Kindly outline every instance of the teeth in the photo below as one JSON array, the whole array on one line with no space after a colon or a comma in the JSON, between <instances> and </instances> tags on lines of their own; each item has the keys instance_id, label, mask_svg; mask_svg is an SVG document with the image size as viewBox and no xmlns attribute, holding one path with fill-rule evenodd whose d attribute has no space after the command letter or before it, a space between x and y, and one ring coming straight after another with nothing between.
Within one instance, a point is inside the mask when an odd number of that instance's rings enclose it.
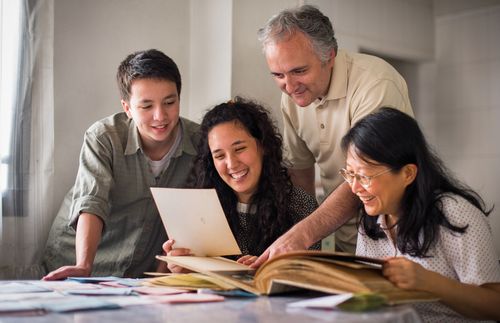
<instances>
[{"instance_id":1,"label":"teeth","mask_svg":"<svg viewBox=\"0 0 500 323\"><path fill-rule=\"evenodd\" d=\"M376 197L372 196L358 196L361 200L363 202L368 202L374 199Z\"/></svg>"},{"instance_id":2,"label":"teeth","mask_svg":"<svg viewBox=\"0 0 500 323\"><path fill-rule=\"evenodd\" d=\"M160 125L156 126L153 126L153 128L161 129L166 128L166 125Z\"/></svg>"},{"instance_id":3,"label":"teeth","mask_svg":"<svg viewBox=\"0 0 500 323\"><path fill-rule=\"evenodd\" d=\"M244 170L234 173L230 174L230 175L233 179L237 179L241 178L247 174L248 172L248 170Z\"/></svg>"}]
</instances>

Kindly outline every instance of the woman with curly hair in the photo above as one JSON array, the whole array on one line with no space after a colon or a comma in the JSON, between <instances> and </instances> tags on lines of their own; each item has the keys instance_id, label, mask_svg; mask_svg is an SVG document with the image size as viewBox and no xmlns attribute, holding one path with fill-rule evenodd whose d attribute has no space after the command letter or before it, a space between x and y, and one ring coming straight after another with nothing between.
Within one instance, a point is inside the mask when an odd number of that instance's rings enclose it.
<instances>
[{"instance_id":1,"label":"woman with curly hair","mask_svg":"<svg viewBox=\"0 0 500 323\"><path fill-rule=\"evenodd\" d=\"M317 206L316 200L301 189L293 186L283 162L282 151L282 138L272 121L267 110L255 102L236 97L235 99L218 105L206 113L201 124L201 139L198 146L198 154L195 158L193 180L195 188L215 188L233 233L244 256L238 261L249 264L257 258L251 255L259 255L276 239L298 222L310 214ZM172 249L174 241L169 239L164 245L164 251L170 255L180 255L189 254L189 250L182 248ZM178 271L177 266L169 265L170 271ZM319 243L312 248L319 249Z\"/></svg>"},{"instance_id":2,"label":"woman with curly hair","mask_svg":"<svg viewBox=\"0 0 500 323\"><path fill-rule=\"evenodd\" d=\"M350 185L352 192L358 196L363 205L360 221L356 254L387 259L383 265L383 274L399 288L426 291L434 294L441 301L414 305L425 322L460 322L475 319L500 320L500 268L489 225L486 217L490 212L478 194L452 177L439 159L430 149L416 121L408 115L391 108L384 108L360 120L342 139L342 147L347 154L346 167L339 172Z\"/></svg>"}]
</instances>

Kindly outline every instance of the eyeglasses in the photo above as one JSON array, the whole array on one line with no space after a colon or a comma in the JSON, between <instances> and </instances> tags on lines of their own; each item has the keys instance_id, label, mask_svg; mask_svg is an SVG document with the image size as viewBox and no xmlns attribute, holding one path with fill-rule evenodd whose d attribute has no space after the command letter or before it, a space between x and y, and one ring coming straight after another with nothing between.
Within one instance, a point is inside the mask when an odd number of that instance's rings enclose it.
<instances>
[{"instance_id":1,"label":"eyeglasses","mask_svg":"<svg viewBox=\"0 0 500 323\"><path fill-rule=\"evenodd\" d=\"M386 173L392 170L393 169L388 169L374 175L370 176L368 176L349 171L343 168L338 171L339 172L346 182L352 185L355 178L358 182L358 183L366 189L366 188L370 187L371 183L371 180L376 177Z\"/></svg>"}]
</instances>

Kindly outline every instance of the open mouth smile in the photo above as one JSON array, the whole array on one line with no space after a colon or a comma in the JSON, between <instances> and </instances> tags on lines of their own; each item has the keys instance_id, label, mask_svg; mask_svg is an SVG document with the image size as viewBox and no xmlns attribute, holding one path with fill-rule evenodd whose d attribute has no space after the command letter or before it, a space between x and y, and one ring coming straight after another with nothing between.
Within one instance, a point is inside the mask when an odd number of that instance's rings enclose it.
<instances>
[{"instance_id":1,"label":"open mouth smile","mask_svg":"<svg viewBox=\"0 0 500 323\"><path fill-rule=\"evenodd\" d=\"M247 176L248 170L249 169L244 169L246 170L243 170L236 172L230 174L231 178L238 180L245 176L246 174Z\"/></svg>"}]
</instances>

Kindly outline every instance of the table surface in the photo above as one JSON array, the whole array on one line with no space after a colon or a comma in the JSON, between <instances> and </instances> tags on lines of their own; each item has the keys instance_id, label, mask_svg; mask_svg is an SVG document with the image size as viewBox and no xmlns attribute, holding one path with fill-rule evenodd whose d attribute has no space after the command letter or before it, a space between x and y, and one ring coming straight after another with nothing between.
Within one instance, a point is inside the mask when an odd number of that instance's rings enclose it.
<instances>
[{"instance_id":1,"label":"table surface","mask_svg":"<svg viewBox=\"0 0 500 323\"><path fill-rule=\"evenodd\" d=\"M81 323L96 322L102 323L107 322L180 322L184 323L193 322L239 322L243 323L268 322L284 322L288 323L301 322L329 322L333 321L348 322L422 322L414 309L408 305L384 308L376 311L361 313L354 313L330 310L287 308L287 303L301 300L306 298L322 296L324 295L306 292L292 295L251 298L226 298L224 302L189 304L163 304L132 306L114 310L107 310L87 311L61 314L51 313L39 316L22 317L0 316L0 323L15 322L28 322L32 323L45 322L55 323L62 322L77 322Z\"/></svg>"}]
</instances>

